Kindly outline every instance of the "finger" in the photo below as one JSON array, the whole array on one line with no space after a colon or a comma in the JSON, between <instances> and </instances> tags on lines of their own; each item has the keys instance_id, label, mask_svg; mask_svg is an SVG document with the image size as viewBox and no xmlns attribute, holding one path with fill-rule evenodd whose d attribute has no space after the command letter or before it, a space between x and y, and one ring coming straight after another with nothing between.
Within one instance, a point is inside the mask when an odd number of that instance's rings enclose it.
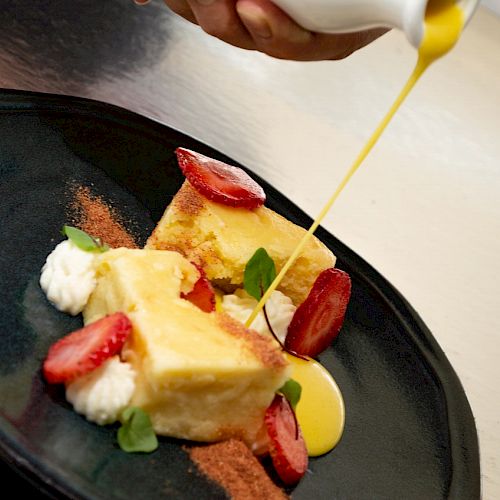
<instances>
[{"instance_id":1,"label":"finger","mask_svg":"<svg viewBox=\"0 0 500 500\"><path fill-rule=\"evenodd\" d=\"M175 13L181 16L191 22L197 24L196 18L191 9L187 1L185 0L165 0L165 4Z\"/></svg>"},{"instance_id":2,"label":"finger","mask_svg":"<svg viewBox=\"0 0 500 500\"><path fill-rule=\"evenodd\" d=\"M235 4L234 0L188 0L188 4L196 18L197 23L202 27L205 32L226 42L241 48L252 49L256 48L254 41L241 21L235 9Z\"/></svg>"},{"instance_id":3,"label":"finger","mask_svg":"<svg viewBox=\"0 0 500 500\"><path fill-rule=\"evenodd\" d=\"M236 9L243 23L251 35L258 49L272 56L283 59L310 60L341 59L369 43L387 30L370 30L365 32L333 35L312 33L300 26L281 10L268 0L237 0Z\"/></svg>"}]
</instances>

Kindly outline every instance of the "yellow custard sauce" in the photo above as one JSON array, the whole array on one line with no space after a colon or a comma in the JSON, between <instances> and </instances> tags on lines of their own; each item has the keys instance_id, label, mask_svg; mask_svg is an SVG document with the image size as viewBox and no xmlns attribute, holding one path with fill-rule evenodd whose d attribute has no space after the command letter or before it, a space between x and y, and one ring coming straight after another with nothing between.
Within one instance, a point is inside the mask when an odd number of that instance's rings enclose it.
<instances>
[{"instance_id":1,"label":"yellow custard sauce","mask_svg":"<svg viewBox=\"0 0 500 500\"><path fill-rule=\"evenodd\" d=\"M455 45L463 29L465 20L463 12L454 0L430 0L426 7L423 38L419 49L417 62L414 69L399 95L364 146L338 186L273 282L247 321L247 326L251 324L270 296L279 284L288 270L301 253L308 240L321 223L344 188L375 145L399 108L429 65L444 55ZM331 450L340 439L344 425L344 406L340 392L334 381L328 382L328 378L321 370L327 371L314 361L309 362L289 357L294 369L293 377L303 385L304 401L297 406L297 417L305 438L309 453L313 456L323 454ZM316 390L315 384L321 385L321 391ZM308 362L312 367L305 367Z\"/></svg>"},{"instance_id":2,"label":"yellow custard sauce","mask_svg":"<svg viewBox=\"0 0 500 500\"><path fill-rule=\"evenodd\" d=\"M288 361L292 364L292 378L302 385L301 397L296 409L296 415L301 427L309 456L317 456L325 454L337 444L342 435L345 419L345 411L342 395L336 383L328 371L319 363L312 359L304 360L287 354Z\"/></svg>"}]
</instances>

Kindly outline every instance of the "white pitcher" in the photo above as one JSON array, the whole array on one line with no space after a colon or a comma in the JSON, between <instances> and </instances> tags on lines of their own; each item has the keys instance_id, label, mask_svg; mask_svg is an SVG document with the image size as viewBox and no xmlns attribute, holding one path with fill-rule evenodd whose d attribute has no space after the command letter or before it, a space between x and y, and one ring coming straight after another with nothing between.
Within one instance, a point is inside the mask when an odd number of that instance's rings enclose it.
<instances>
[{"instance_id":1,"label":"white pitcher","mask_svg":"<svg viewBox=\"0 0 500 500\"><path fill-rule=\"evenodd\" d=\"M327 33L341 33L357 31L378 27L397 28L403 30L411 44L415 47L419 47L423 36L425 11L428 3L435 0L273 0L273 2L283 10L299 24L312 31ZM457 5L463 10L466 23L472 16L479 0L457 0Z\"/></svg>"}]
</instances>

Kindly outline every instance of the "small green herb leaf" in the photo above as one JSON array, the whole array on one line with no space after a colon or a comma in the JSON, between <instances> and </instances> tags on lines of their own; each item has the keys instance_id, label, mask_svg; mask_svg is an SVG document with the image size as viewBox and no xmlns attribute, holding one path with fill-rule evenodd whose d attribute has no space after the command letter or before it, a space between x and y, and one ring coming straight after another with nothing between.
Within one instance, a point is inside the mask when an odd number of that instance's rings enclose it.
<instances>
[{"instance_id":1,"label":"small green herb leaf","mask_svg":"<svg viewBox=\"0 0 500 500\"><path fill-rule=\"evenodd\" d=\"M276 276L276 270L274 262L267 252L264 248L259 248L254 254L248 262L245 268L244 275L244 288L247 293L259 301Z\"/></svg>"},{"instance_id":2,"label":"small green herb leaf","mask_svg":"<svg viewBox=\"0 0 500 500\"><path fill-rule=\"evenodd\" d=\"M77 228L68 225L64 225L62 229L62 234L68 238L75 245L82 250L91 252L95 251L99 252L103 252L109 250L108 246L104 244L98 239L93 238L85 232Z\"/></svg>"},{"instance_id":3,"label":"small green herb leaf","mask_svg":"<svg viewBox=\"0 0 500 500\"><path fill-rule=\"evenodd\" d=\"M120 448L126 452L153 452L158 446L158 441L154 432L149 415L139 408L135 407L129 407L123 411L120 418L122 425L119 429L117 437Z\"/></svg>"},{"instance_id":4,"label":"small green herb leaf","mask_svg":"<svg viewBox=\"0 0 500 500\"><path fill-rule=\"evenodd\" d=\"M290 404L293 410L295 411L297 405L300 400L302 390L301 386L298 382L293 379L290 379L278 390L283 394Z\"/></svg>"}]
</instances>

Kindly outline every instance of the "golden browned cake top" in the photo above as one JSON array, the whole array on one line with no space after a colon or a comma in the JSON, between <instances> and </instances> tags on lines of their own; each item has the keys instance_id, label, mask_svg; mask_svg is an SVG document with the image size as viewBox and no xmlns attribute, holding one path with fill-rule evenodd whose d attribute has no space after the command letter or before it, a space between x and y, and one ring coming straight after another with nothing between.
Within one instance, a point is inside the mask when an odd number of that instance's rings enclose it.
<instances>
[{"instance_id":1,"label":"golden browned cake top","mask_svg":"<svg viewBox=\"0 0 500 500\"><path fill-rule=\"evenodd\" d=\"M253 330L249 330L241 323L225 313L217 313L217 323L223 330L237 338L244 339L247 345L253 353L261 362L265 366L273 368L284 368L288 363L280 350L270 337L263 336Z\"/></svg>"},{"instance_id":2,"label":"golden browned cake top","mask_svg":"<svg viewBox=\"0 0 500 500\"><path fill-rule=\"evenodd\" d=\"M198 193L191 185L188 181L186 181L173 200L173 205L179 212L189 216L197 216L203 208L205 198Z\"/></svg>"},{"instance_id":3,"label":"golden browned cake top","mask_svg":"<svg viewBox=\"0 0 500 500\"><path fill-rule=\"evenodd\" d=\"M197 217L202 211L206 200L192 187L190 183L186 180L173 199L170 208L175 210L181 217L186 218ZM174 241L169 240L165 240L161 224L158 224L150 236L145 248L152 248L162 250L176 251L187 257L187 250L192 249L193 245L192 239L188 233L177 234ZM190 260L194 261L199 265L203 266L202 262L191 258Z\"/></svg>"}]
</instances>

